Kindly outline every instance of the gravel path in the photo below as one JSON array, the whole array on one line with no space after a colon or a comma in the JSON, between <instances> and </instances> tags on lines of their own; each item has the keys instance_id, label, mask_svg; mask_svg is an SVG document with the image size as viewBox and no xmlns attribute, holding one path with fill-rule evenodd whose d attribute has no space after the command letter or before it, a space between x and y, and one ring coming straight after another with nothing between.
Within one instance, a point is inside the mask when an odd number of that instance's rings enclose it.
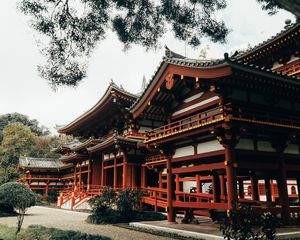
<instances>
[{"instance_id":1,"label":"gravel path","mask_svg":"<svg viewBox=\"0 0 300 240\"><path fill-rule=\"evenodd\" d=\"M74 230L91 234L97 234L109 237L113 239L128 240L151 240L158 239L167 240L172 238L155 236L147 233L139 232L122 228L116 226L108 225L95 225L86 223L85 220L89 213L76 212L51 208L44 207L40 207L36 206L31 208L28 210L24 220L23 227L27 227L30 225L34 225L39 224L48 227L52 227L67 230ZM10 226L16 226L16 217L4 217L0 219L0 224L4 224Z\"/></svg>"}]
</instances>

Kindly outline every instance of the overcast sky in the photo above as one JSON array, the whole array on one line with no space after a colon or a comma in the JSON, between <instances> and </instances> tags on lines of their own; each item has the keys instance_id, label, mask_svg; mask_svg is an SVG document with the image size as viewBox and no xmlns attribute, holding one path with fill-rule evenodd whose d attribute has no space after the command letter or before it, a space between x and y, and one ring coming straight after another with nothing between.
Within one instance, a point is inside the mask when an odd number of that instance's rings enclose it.
<instances>
[{"instance_id":1,"label":"overcast sky","mask_svg":"<svg viewBox=\"0 0 300 240\"><path fill-rule=\"evenodd\" d=\"M28 19L19 12L16 7L18 0L0 0L0 110L0 114L19 112L37 120L55 133L54 128L56 124L61 125L68 123L92 107L100 98L106 89L111 79L116 83L132 93L140 92L143 75L149 80L160 62L164 53L164 49L146 52L143 48L134 46L127 52L122 51L123 47L114 34L110 33L106 39L100 43L90 61L87 78L76 88L61 88L54 93L45 80L39 77L36 67L43 59L36 46L37 34L28 26ZM227 9L219 13L226 23L232 30L228 38L227 44L213 44L205 40L200 48L209 45L208 58L222 58L224 53L247 47L248 43L254 45L270 37L283 29L286 18L294 19L289 13L282 11L274 16L268 16L266 12L262 11L256 0L229 0ZM174 40L170 34L162 40L162 45L166 44L170 49L184 55L185 49L185 44ZM187 56L195 58L199 55L199 50L187 48Z\"/></svg>"}]
</instances>

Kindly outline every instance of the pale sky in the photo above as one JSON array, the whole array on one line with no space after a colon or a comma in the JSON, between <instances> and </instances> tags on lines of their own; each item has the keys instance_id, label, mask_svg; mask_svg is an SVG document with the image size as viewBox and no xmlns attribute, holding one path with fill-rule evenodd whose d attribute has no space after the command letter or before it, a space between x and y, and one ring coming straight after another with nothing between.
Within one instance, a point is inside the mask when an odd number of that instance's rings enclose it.
<instances>
[{"instance_id":1,"label":"pale sky","mask_svg":"<svg viewBox=\"0 0 300 240\"><path fill-rule=\"evenodd\" d=\"M29 27L28 19L17 10L16 5L21 0L0 0L0 114L18 112L27 115L32 119L36 119L55 133L54 128L56 124L63 125L68 123L91 108L101 97L112 78L116 84L123 86L128 91L135 93L140 92L143 75L149 80L154 73L160 62L164 53L164 48L146 52L142 47L134 46L126 52L122 51L123 47L114 34L110 32L106 39L99 44L90 61L87 78L75 89L63 87L54 92L43 78L39 77L36 66L44 60L37 49L36 42L39 36ZM213 44L206 40L202 41L200 48L209 45L208 58L222 58L224 53L247 47L249 42L252 46L265 40L283 29L286 19L294 19L289 13L282 11L274 16L268 16L266 12L261 10L260 5L254 0L228 0L228 8L218 14L232 30L226 44ZM161 42L162 46L167 45L170 49L183 55L185 51L185 46L184 42L175 41L170 33ZM199 50L187 48L187 57L196 58L199 54Z\"/></svg>"}]
</instances>

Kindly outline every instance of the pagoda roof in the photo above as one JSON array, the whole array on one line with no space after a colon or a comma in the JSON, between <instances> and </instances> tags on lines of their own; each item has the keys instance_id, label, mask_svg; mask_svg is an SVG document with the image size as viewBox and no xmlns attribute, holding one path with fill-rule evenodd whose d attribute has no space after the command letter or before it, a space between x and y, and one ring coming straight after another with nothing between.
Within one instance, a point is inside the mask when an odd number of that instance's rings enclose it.
<instances>
[{"instance_id":1,"label":"pagoda roof","mask_svg":"<svg viewBox=\"0 0 300 240\"><path fill-rule=\"evenodd\" d=\"M112 111L113 109L118 107L120 105L115 101L120 100L125 107L130 106L137 99L137 95L135 95L126 91L121 87L118 87L115 83L111 82L105 93L102 97L92 108L82 115L77 118L73 121L67 125L58 129L58 133L72 134L77 133L84 130L89 127L92 123L96 124L95 121L97 121L98 125L102 122L103 118L107 117L116 113L116 112Z\"/></svg>"},{"instance_id":2,"label":"pagoda roof","mask_svg":"<svg viewBox=\"0 0 300 240\"><path fill-rule=\"evenodd\" d=\"M130 108L131 114L132 112L135 119L143 110L148 102L151 102L161 85L165 82L166 72L170 71L169 66L181 67L182 72L188 72L187 69L196 69L193 72L189 71L191 73L197 77L205 79L214 79L219 82L222 77L231 76L235 70L239 70L245 72L258 75L262 77L266 77L270 79L270 81L278 81L298 86L300 86L300 79L294 76L288 76L275 71L258 66L251 63L245 62L234 54L231 58L226 52L223 57L225 58L208 61L187 58L174 53L168 49L166 49L166 54L149 83L145 90Z\"/></svg>"},{"instance_id":3,"label":"pagoda roof","mask_svg":"<svg viewBox=\"0 0 300 240\"><path fill-rule=\"evenodd\" d=\"M82 143L78 141L76 141L74 142L68 143L59 145L59 146L53 149L52 148L52 152L61 153L65 153L63 152L69 151L73 148L75 148L77 146L81 145Z\"/></svg>"},{"instance_id":4,"label":"pagoda roof","mask_svg":"<svg viewBox=\"0 0 300 240\"><path fill-rule=\"evenodd\" d=\"M295 22L294 24L286 25L284 29L275 35L264 41L251 48L248 50L239 52L237 57L241 60L246 61L250 61L254 60L255 56L261 55L263 53L267 52L273 48L275 48L279 46L284 42L292 37L299 35L300 35L300 22Z\"/></svg>"},{"instance_id":5,"label":"pagoda roof","mask_svg":"<svg viewBox=\"0 0 300 240\"><path fill-rule=\"evenodd\" d=\"M138 143L144 141L140 139L129 138L121 136L117 134L114 134L114 135L110 137L104 141L92 147L86 149L91 153L92 153L100 151L112 146L116 144L126 145L130 145L136 147Z\"/></svg>"},{"instance_id":6,"label":"pagoda roof","mask_svg":"<svg viewBox=\"0 0 300 240\"><path fill-rule=\"evenodd\" d=\"M39 158L23 157L23 156L19 158L19 162L18 166L19 168L28 169L34 169L32 168L39 169L59 169L64 168L69 166L65 164L58 159L46 158Z\"/></svg>"},{"instance_id":7,"label":"pagoda roof","mask_svg":"<svg viewBox=\"0 0 300 240\"><path fill-rule=\"evenodd\" d=\"M59 158L60 161L63 162L70 162L77 161L86 160L88 159L88 155L86 154L71 153L71 154L64 155Z\"/></svg>"},{"instance_id":8,"label":"pagoda roof","mask_svg":"<svg viewBox=\"0 0 300 240\"><path fill-rule=\"evenodd\" d=\"M100 139L90 138L85 141L75 145L72 147L70 147L70 150L73 151L79 151L83 149L86 149L87 147L96 145L104 140Z\"/></svg>"}]
</instances>

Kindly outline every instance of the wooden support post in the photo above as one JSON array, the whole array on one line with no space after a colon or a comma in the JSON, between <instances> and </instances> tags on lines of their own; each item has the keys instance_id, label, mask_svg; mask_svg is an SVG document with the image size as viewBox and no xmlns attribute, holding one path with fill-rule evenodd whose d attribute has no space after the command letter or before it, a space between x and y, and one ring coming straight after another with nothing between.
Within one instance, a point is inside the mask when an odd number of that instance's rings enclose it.
<instances>
[{"instance_id":1,"label":"wooden support post","mask_svg":"<svg viewBox=\"0 0 300 240\"><path fill-rule=\"evenodd\" d=\"M265 178L265 183L266 197L266 201L269 203L273 202L272 201L271 188L270 184L270 180L269 178Z\"/></svg>"},{"instance_id":2,"label":"wooden support post","mask_svg":"<svg viewBox=\"0 0 300 240\"><path fill-rule=\"evenodd\" d=\"M104 161L104 156L102 153L102 157L101 161L102 159L101 170L101 187L105 186L106 185L105 180L106 175L105 177Z\"/></svg>"},{"instance_id":3,"label":"wooden support post","mask_svg":"<svg viewBox=\"0 0 300 240\"><path fill-rule=\"evenodd\" d=\"M159 181L158 185L160 189L163 189L163 181L162 174L162 170L160 170L158 174L159 175L158 178L159 176ZM159 195L157 196L162 197L162 193L161 192L157 194Z\"/></svg>"},{"instance_id":4,"label":"wooden support post","mask_svg":"<svg viewBox=\"0 0 300 240\"><path fill-rule=\"evenodd\" d=\"M279 156L279 166L278 171L279 169L278 180L278 188L279 198L281 206L282 212L281 211L282 222L287 225L290 223L289 204L288 191L287 187L287 183L286 168L284 156L283 152L281 152Z\"/></svg>"},{"instance_id":5,"label":"wooden support post","mask_svg":"<svg viewBox=\"0 0 300 240\"><path fill-rule=\"evenodd\" d=\"M175 177L175 187L176 185L175 189L177 191L175 192L180 191L180 187L179 174L176 174ZM176 200L179 200L179 196L176 195Z\"/></svg>"},{"instance_id":6,"label":"wooden support post","mask_svg":"<svg viewBox=\"0 0 300 240\"><path fill-rule=\"evenodd\" d=\"M236 176L235 161L233 153L233 149L229 146L226 146L225 149L225 163L226 167L227 185L228 186L227 197L228 209L231 210L236 210L237 208L238 201L237 190L237 181Z\"/></svg>"},{"instance_id":7,"label":"wooden support post","mask_svg":"<svg viewBox=\"0 0 300 240\"><path fill-rule=\"evenodd\" d=\"M171 157L168 157L167 160L167 208L168 218L168 222L175 222L176 218L175 209L174 211L173 204L173 198L174 190L173 192L174 185L173 187L174 183L172 172L171 159Z\"/></svg>"},{"instance_id":8,"label":"wooden support post","mask_svg":"<svg viewBox=\"0 0 300 240\"><path fill-rule=\"evenodd\" d=\"M224 199L225 200L227 194L226 193L226 181L224 175L220 175L220 191L221 199Z\"/></svg>"},{"instance_id":9,"label":"wooden support post","mask_svg":"<svg viewBox=\"0 0 300 240\"><path fill-rule=\"evenodd\" d=\"M146 188L147 183L146 182L146 173L147 175L146 171L146 167L144 166L142 166L141 169L141 186L142 188Z\"/></svg>"},{"instance_id":10,"label":"wooden support post","mask_svg":"<svg viewBox=\"0 0 300 240\"><path fill-rule=\"evenodd\" d=\"M78 190L77 189L77 165L75 165L74 175L73 190L74 191Z\"/></svg>"},{"instance_id":11,"label":"wooden support post","mask_svg":"<svg viewBox=\"0 0 300 240\"><path fill-rule=\"evenodd\" d=\"M45 196L48 196L49 188L49 183L46 183L45 192Z\"/></svg>"},{"instance_id":12,"label":"wooden support post","mask_svg":"<svg viewBox=\"0 0 300 240\"><path fill-rule=\"evenodd\" d=\"M300 177L299 177L295 180L297 180L297 184L298 198L298 204L300 204Z\"/></svg>"},{"instance_id":13,"label":"wooden support post","mask_svg":"<svg viewBox=\"0 0 300 240\"><path fill-rule=\"evenodd\" d=\"M219 175L215 172L214 171L212 175L212 179L213 195L213 200L215 203L219 203L220 201L220 182Z\"/></svg>"},{"instance_id":14,"label":"wooden support post","mask_svg":"<svg viewBox=\"0 0 300 240\"><path fill-rule=\"evenodd\" d=\"M87 181L87 188L88 192L90 190L90 186L91 178L90 180L91 176L91 161L89 158L88 162L88 166Z\"/></svg>"},{"instance_id":15,"label":"wooden support post","mask_svg":"<svg viewBox=\"0 0 300 240\"><path fill-rule=\"evenodd\" d=\"M123 174L122 185L123 189L127 188L128 187L127 184L127 156L124 152L123 161Z\"/></svg>"},{"instance_id":16,"label":"wooden support post","mask_svg":"<svg viewBox=\"0 0 300 240\"><path fill-rule=\"evenodd\" d=\"M244 182L241 178L238 182L239 186L239 198L244 198Z\"/></svg>"},{"instance_id":17,"label":"wooden support post","mask_svg":"<svg viewBox=\"0 0 300 240\"><path fill-rule=\"evenodd\" d=\"M117 189L117 165L116 167L117 162L117 158L115 154L114 155L114 162L113 173L114 171L113 176L113 185L114 189Z\"/></svg>"},{"instance_id":18,"label":"wooden support post","mask_svg":"<svg viewBox=\"0 0 300 240\"><path fill-rule=\"evenodd\" d=\"M259 201L259 193L258 184L258 180L256 176L251 176L251 180L252 194L252 200L256 200Z\"/></svg>"},{"instance_id":19,"label":"wooden support post","mask_svg":"<svg viewBox=\"0 0 300 240\"><path fill-rule=\"evenodd\" d=\"M200 176L199 174L196 174L196 192L198 193L202 193L202 189L201 185Z\"/></svg>"},{"instance_id":20,"label":"wooden support post","mask_svg":"<svg viewBox=\"0 0 300 240\"><path fill-rule=\"evenodd\" d=\"M132 182L131 187L135 188L136 186L136 166L134 163L132 166Z\"/></svg>"}]
</instances>

